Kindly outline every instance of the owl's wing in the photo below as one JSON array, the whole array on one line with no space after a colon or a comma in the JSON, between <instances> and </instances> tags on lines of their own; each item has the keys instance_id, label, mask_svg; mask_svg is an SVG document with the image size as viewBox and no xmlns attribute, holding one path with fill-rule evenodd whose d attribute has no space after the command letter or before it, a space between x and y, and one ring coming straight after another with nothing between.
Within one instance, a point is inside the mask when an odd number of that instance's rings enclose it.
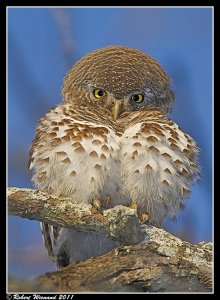
<instances>
[{"instance_id":1,"label":"owl's wing","mask_svg":"<svg viewBox=\"0 0 220 300\"><path fill-rule=\"evenodd\" d=\"M54 252L57 246L57 243L59 239L62 234L62 228L58 226L52 226L45 222L40 222L42 235L43 238L45 247L47 251L48 255L52 260L52 261L56 263L57 268L59 269L68 265L69 263L69 258L68 253L69 252L65 251L65 247L62 247L58 253Z\"/></svg>"},{"instance_id":2,"label":"owl's wing","mask_svg":"<svg viewBox=\"0 0 220 300\"><path fill-rule=\"evenodd\" d=\"M87 259L91 257L95 257L99 255L102 255L110 251L116 247L120 246L119 242L115 241L108 237L104 235L91 232L81 232L71 229L52 226L44 222L41 225L42 233L45 245L46 248L50 257L55 263L58 269L65 267L70 264Z\"/></svg>"},{"instance_id":3,"label":"owl's wing","mask_svg":"<svg viewBox=\"0 0 220 300\"><path fill-rule=\"evenodd\" d=\"M189 195L191 183L199 177L199 169L197 161L198 151L198 147L192 138L181 130L174 122L170 120L160 112L154 109L135 113L133 118L130 122L128 127L124 133L122 147L122 173L124 178L125 186L131 200L136 203L141 211L149 215L149 221L151 224L160 225L166 216L175 217L182 206L183 208L184 199Z\"/></svg>"}]
</instances>

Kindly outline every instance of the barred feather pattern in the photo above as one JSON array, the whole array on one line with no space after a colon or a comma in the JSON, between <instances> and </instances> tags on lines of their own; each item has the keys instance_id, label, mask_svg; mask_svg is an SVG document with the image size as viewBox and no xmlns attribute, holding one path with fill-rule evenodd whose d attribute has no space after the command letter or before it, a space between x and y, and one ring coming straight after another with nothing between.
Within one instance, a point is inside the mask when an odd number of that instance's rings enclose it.
<instances>
[{"instance_id":1,"label":"barred feather pattern","mask_svg":"<svg viewBox=\"0 0 220 300\"><path fill-rule=\"evenodd\" d=\"M146 212L149 216L149 224L160 225L167 216L175 217L180 209L184 204L184 199L189 195L191 183L199 177L199 169L197 161L198 153L198 148L192 138L181 130L174 122L170 120L159 111L152 108L143 111L124 113L118 122L114 122L105 110L98 116L90 110L80 109L69 104L62 104L53 109L44 117L40 119L36 137L31 149L30 168L34 170L33 181L38 189L52 193L58 196L67 196L79 201L90 203L95 198L104 199L105 195L110 195L112 200L109 208L119 204L128 205L132 203L137 203L139 212ZM42 225L45 242L49 256L54 257L54 249L59 248L57 258L59 266L67 266L66 253L68 248L73 249L70 245L76 243L71 241L69 231L66 229L66 239L56 247L57 239L62 233L55 233L53 228L49 225ZM80 233L78 238L85 242L85 233ZM106 249L112 249L107 244ZM111 243L115 246L115 242Z\"/></svg>"}]
</instances>

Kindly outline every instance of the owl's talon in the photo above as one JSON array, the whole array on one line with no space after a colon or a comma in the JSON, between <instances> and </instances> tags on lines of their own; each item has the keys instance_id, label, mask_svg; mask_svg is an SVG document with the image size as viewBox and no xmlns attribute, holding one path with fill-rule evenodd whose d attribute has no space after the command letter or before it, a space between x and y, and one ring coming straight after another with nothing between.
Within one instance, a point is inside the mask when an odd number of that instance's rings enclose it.
<instances>
[{"instance_id":1,"label":"owl's talon","mask_svg":"<svg viewBox=\"0 0 220 300\"><path fill-rule=\"evenodd\" d=\"M107 209L108 208L111 201L112 200L110 195L106 195L103 201L102 205L104 209Z\"/></svg>"},{"instance_id":2,"label":"owl's talon","mask_svg":"<svg viewBox=\"0 0 220 300\"><path fill-rule=\"evenodd\" d=\"M149 220L149 214L147 213L141 213L139 216L139 217L141 224L143 224Z\"/></svg>"},{"instance_id":3,"label":"owl's talon","mask_svg":"<svg viewBox=\"0 0 220 300\"><path fill-rule=\"evenodd\" d=\"M136 210L137 212L137 204L135 203L131 203L129 206L130 208Z\"/></svg>"},{"instance_id":4,"label":"owl's talon","mask_svg":"<svg viewBox=\"0 0 220 300\"><path fill-rule=\"evenodd\" d=\"M95 198L93 199L91 204L93 209L95 209L95 210L100 212L101 210L101 203L99 199L97 198Z\"/></svg>"}]
</instances>

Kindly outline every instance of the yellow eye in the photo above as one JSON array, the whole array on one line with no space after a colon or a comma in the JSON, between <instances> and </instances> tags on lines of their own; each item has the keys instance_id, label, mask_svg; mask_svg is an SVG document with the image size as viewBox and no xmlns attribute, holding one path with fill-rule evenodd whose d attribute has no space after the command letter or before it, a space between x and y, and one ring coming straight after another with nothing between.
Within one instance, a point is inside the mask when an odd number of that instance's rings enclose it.
<instances>
[{"instance_id":1,"label":"yellow eye","mask_svg":"<svg viewBox=\"0 0 220 300\"><path fill-rule=\"evenodd\" d=\"M107 95L106 91L101 89L94 89L93 92L94 97L97 99L101 99Z\"/></svg>"},{"instance_id":2,"label":"yellow eye","mask_svg":"<svg viewBox=\"0 0 220 300\"><path fill-rule=\"evenodd\" d=\"M134 94L136 95L132 95L130 99L135 102L138 103L142 103L144 99L144 95L142 94Z\"/></svg>"}]
</instances>

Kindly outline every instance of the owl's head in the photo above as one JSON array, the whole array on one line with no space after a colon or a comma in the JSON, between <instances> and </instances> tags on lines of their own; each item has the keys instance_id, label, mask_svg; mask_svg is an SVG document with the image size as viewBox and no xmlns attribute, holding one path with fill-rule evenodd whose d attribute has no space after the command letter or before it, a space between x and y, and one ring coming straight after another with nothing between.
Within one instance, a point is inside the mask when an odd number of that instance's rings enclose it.
<instances>
[{"instance_id":1,"label":"owl's head","mask_svg":"<svg viewBox=\"0 0 220 300\"><path fill-rule=\"evenodd\" d=\"M170 86L170 79L166 73L157 61L148 55L136 49L122 46L110 46L99 49L88 54L75 63L65 77L62 92L65 103L72 103L81 105L101 106L111 111L115 120L124 112L142 110L153 106L165 113L170 113L174 98L174 94Z\"/></svg>"}]
</instances>

